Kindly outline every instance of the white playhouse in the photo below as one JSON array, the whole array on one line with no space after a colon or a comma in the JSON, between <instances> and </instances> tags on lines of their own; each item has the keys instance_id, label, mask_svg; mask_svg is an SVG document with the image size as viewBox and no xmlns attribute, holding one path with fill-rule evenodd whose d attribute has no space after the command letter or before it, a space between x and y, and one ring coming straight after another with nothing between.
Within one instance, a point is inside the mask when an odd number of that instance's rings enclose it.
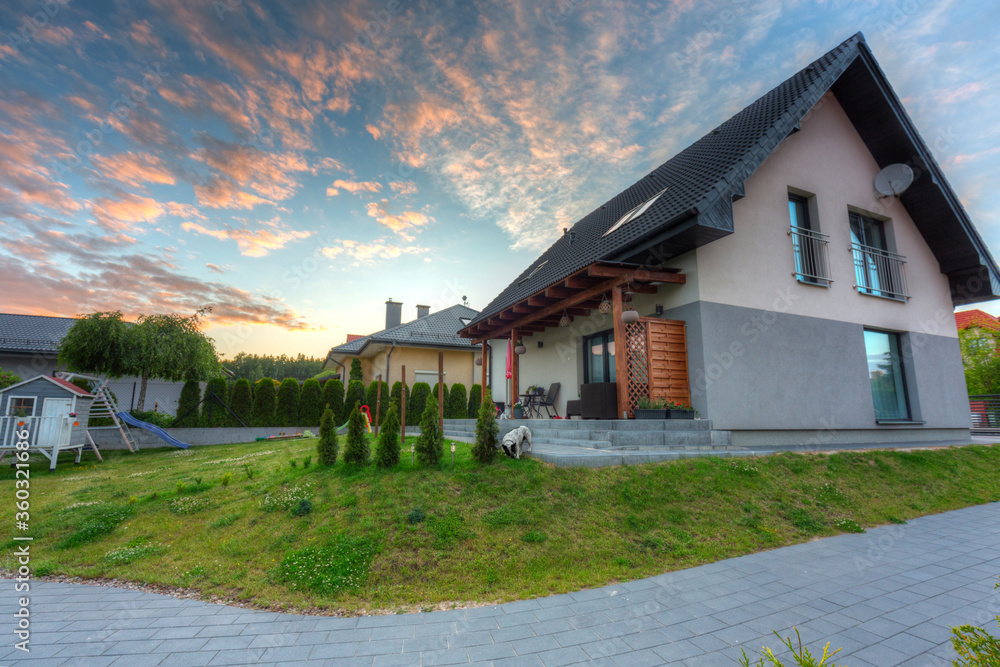
<instances>
[{"instance_id":1,"label":"white playhouse","mask_svg":"<svg viewBox=\"0 0 1000 667\"><path fill-rule=\"evenodd\" d=\"M100 461L101 456L89 435L87 428L92 404L95 398L90 392L62 378L41 375L0 390L0 462L9 453L15 453L19 433L27 432L28 450L40 452L50 460L50 469L55 469L59 452L66 450L75 450L78 463L84 448L91 447Z\"/></svg>"}]
</instances>

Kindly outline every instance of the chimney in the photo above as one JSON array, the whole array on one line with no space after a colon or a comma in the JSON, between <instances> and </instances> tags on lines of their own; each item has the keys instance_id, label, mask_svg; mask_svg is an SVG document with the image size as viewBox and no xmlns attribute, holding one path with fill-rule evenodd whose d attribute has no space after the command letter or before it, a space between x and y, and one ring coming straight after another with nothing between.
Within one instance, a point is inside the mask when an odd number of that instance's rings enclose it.
<instances>
[{"instance_id":1,"label":"chimney","mask_svg":"<svg viewBox=\"0 0 1000 667\"><path fill-rule=\"evenodd\" d=\"M391 298L386 301L386 308L385 327L386 329L397 326L401 324L401 314L402 302L394 302Z\"/></svg>"},{"instance_id":2,"label":"chimney","mask_svg":"<svg viewBox=\"0 0 1000 667\"><path fill-rule=\"evenodd\" d=\"M429 314L430 306L426 305L417 305L417 318L419 319L424 317Z\"/></svg>"}]
</instances>

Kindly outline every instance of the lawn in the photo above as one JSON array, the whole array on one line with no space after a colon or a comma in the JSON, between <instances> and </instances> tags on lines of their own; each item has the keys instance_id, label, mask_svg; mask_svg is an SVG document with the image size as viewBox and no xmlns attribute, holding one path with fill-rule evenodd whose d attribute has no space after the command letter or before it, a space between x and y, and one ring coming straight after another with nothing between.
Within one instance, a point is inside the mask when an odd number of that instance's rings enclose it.
<instances>
[{"instance_id":1,"label":"lawn","mask_svg":"<svg viewBox=\"0 0 1000 667\"><path fill-rule=\"evenodd\" d=\"M1000 500L1000 445L914 451L781 455L750 459L702 459L606 469L557 469L532 460L506 460L482 468L470 459L470 445L458 443L455 465L448 454L440 470L414 467L406 450L401 467L391 470L316 467L315 439L173 450L105 453L105 463L88 462L76 467L67 456L51 474L41 460L31 468L32 565L35 573L111 578L198 590L203 596L247 602L256 607L349 614L406 611L524 599L638 578L879 524L900 523L917 516ZM8 497L0 514L8 527L14 524L13 471L4 465L0 475ZM12 539L0 554L0 564L8 573L15 566Z\"/></svg>"}]
</instances>

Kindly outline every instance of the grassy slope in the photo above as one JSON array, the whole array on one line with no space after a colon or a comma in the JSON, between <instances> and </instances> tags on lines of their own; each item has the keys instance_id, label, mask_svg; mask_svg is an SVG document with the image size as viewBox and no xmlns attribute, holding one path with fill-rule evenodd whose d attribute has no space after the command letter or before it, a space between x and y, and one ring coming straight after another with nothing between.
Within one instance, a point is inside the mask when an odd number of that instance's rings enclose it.
<instances>
[{"instance_id":1,"label":"grassy slope","mask_svg":"<svg viewBox=\"0 0 1000 667\"><path fill-rule=\"evenodd\" d=\"M1000 499L1000 446L981 446L932 451L845 453L830 456L787 454L758 459L700 459L642 466L600 469L555 469L531 460L505 460L483 469L470 461L469 445L458 443L457 464L431 470L411 467L407 451L401 467L390 471L316 468L315 440L175 450L146 450L135 455L108 451L104 462L75 466L64 460L52 475L40 461L31 471L33 562L36 572L124 579L199 589L206 594L251 601L260 606L347 611L410 610L445 603L491 602L533 597L637 578L851 530L855 525L871 526ZM308 588L316 547L335 546L320 553L343 578ZM0 516L8 527L13 524L13 471L4 466L0 473L9 500L0 505ZM312 499L313 513L296 518L288 509L299 495ZM13 569L13 541L0 553L0 567ZM425 521L410 524L406 517L415 507L424 511ZM249 480L243 466L247 461L257 473ZM226 472L233 478L227 488L220 483ZM367 547L376 550L368 563L363 555ZM306 455L312 455L313 466L301 467Z\"/></svg>"}]
</instances>

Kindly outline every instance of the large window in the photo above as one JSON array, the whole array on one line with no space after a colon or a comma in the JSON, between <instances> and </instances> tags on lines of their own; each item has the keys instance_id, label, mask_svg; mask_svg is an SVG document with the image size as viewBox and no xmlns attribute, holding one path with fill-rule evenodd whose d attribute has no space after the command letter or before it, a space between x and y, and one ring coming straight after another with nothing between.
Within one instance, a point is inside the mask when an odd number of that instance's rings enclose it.
<instances>
[{"instance_id":1,"label":"large window","mask_svg":"<svg viewBox=\"0 0 1000 667\"><path fill-rule=\"evenodd\" d=\"M615 364L615 354L614 335L613 330L600 333L584 338L584 352L585 356L584 373L584 383L614 382L616 377Z\"/></svg>"},{"instance_id":2,"label":"large window","mask_svg":"<svg viewBox=\"0 0 1000 667\"><path fill-rule=\"evenodd\" d=\"M853 212L849 212L852 246L851 247L854 258L857 290L864 294L898 300L908 300L904 271L905 257L890 251L887 238L887 230L884 222Z\"/></svg>"},{"instance_id":3,"label":"large window","mask_svg":"<svg viewBox=\"0 0 1000 667\"><path fill-rule=\"evenodd\" d=\"M820 233L810 215L808 198L790 193L788 199L790 226L789 234L792 240L795 265L795 277L800 282L813 285L828 286L832 283L828 269L828 237Z\"/></svg>"},{"instance_id":4,"label":"large window","mask_svg":"<svg viewBox=\"0 0 1000 667\"><path fill-rule=\"evenodd\" d=\"M872 395L877 420L898 421L908 421L910 417L905 387L905 376L900 351L900 339L898 334L871 330L865 330L864 334L869 376Z\"/></svg>"}]
</instances>

